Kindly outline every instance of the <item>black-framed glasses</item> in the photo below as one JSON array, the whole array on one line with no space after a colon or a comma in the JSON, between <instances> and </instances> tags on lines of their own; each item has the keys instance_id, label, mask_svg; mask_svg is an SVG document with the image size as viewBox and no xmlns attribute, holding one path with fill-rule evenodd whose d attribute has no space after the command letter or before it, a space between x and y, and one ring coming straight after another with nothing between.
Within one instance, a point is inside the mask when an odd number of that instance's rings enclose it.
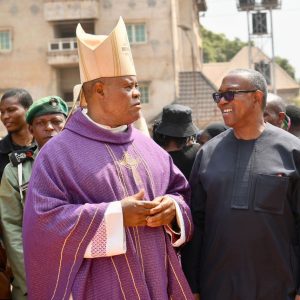
<instances>
[{"instance_id":1,"label":"black-framed glasses","mask_svg":"<svg viewBox=\"0 0 300 300\"><path fill-rule=\"evenodd\" d=\"M256 90L233 90L235 91L218 92L213 93L212 96L215 103L219 103L224 96L225 101L230 101L234 100L234 98L235 94L242 93L250 93L258 91Z\"/></svg>"}]
</instances>

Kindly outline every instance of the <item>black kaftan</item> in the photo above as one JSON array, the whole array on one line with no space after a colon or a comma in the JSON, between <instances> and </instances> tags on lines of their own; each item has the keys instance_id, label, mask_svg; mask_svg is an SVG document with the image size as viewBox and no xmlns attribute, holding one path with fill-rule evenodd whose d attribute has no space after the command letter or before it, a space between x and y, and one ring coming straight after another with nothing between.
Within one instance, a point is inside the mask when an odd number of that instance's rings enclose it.
<instances>
[{"instance_id":1,"label":"black kaftan","mask_svg":"<svg viewBox=\"0 0 300 300\"><path fill-rule=\"evenodd\" d=\"M279 128L266 123L266 128L260 137L255 140L240 140L235 137L232 128L219 135L204 145L199 152L194 165L191 176L192 198L192 210L196 230L193 242L183 254L183 267L194 292L200 292L202 300L268 300L290 300L294 298L299 288L299 281L300 237L299 233L300 209L300 140Z\"/></svg>"}]
</instances>

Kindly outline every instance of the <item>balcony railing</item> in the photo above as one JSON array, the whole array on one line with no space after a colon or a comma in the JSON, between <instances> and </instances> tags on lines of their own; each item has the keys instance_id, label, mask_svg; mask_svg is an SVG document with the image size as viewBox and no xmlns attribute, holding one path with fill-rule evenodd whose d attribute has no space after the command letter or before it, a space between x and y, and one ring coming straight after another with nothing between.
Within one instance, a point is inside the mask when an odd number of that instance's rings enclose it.
<instances>
[{"instance_id":1,"label":"balcony railing","mask_svg":"<svg viewBox=\"0 0 300 300\"><path fill-rule=\"evenodd\" d=\"M77 45L76 38L60 38L62 39L57 39L53 40L48 43L48 64L53 66L56 67L64 67L77 66L78 64L78 60Z\"/></svg>"},{"instance_id":2,"label":"balcony railing","mask_svg":"<svg viewBox=\"0 0 300 300\"><path fill-rule=\"evenodd\" d=\"M51 52L65 51L76 50L77 48L77 43L76 38L62 38L60 39L56 39L49 42L48 47L48 51Z\"/></svg>"}]
</instances>

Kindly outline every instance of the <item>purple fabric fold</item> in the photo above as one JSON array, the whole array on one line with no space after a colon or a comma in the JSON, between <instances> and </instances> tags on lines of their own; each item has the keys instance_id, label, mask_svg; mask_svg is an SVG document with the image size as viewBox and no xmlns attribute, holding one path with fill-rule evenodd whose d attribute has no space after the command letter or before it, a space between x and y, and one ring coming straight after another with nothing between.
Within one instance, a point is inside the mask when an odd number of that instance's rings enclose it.
<instances>
[{"instance_id":1,"label":"purple fabric fold","mask_svg":"<svg viewBox=\"0 0 300 300\"><path fill-rule=\"evenodd\" d=\"M74 300L102 299L167 299L194 299L181 269L178 258L163 227L154 228L146 227L126 228L127 254L110 257L88 259L84 258L85 250L99 227L109 203L137 193L142 187L145 191L145 199L150 201L159 195L170 194L178 202L183 213L186 235L191 237L192 229L190 211L186 202L189 198L189 186L182 174L173 164L168 154L164 151L149 138L130 126L127 131L120 133L112 133L93 124L78 110L70 119L62 133L49 141L41 150L35 162L28 190L24 214L23 231L25 263L29 299L69 299L71 293Z\"/></svg>"}]
</instances>

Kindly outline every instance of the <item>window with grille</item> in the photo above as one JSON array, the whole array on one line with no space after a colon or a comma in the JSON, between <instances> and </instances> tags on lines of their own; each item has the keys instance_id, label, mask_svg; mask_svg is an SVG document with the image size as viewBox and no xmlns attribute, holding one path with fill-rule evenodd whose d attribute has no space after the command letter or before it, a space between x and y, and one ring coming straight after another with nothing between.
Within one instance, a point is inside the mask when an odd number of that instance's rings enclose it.
<instances>
[{"instance_id":1,"label":"window with grille","mask_svg":"<svg viewBox=\"0 0 300 300\"><path fill-rule=\"evenodd\" d=\"M266 34L268 33L267 26L267 17L266 13L261 13L259 12L257 13L252 14L253 34L259 35Z\"/></svg>"},{"instance_id":2,"label":"window with grille","mask_svg":"<svg viewBox=\"0 0 300 300\"><path fill-rule=\"evenodd\" d=\"M263 75L266 80L268 85L272 84L271 83L271 72L270 63L262 61L255 63L255 70L259 72Z\"/></svg>"},{"instance_id":3,"label":"window with grille","mask_svg":"<svg viewBox=\"0 0 300 300\"><path fill-rule=\"evenodd\" d=\"M11 32L10 30L1 30L0 28L0 51L2 52L6 51L10 51L12 47Z\"/></svg>"},{"instance_id":4,"label":"window with grille","mask_svg":"<svg viewBox=\"0 0 300 300\"><path fill-rule=\"evenodd\" d=\"M149 103L150 99L149 94L149 83L145 82L141 82L143 83L139 83L139 90L141 94L141 103L145 103L143 104Z\"/></svg>"},{"instance_id":5,"label":"window with grille","mask_svg":"<svg viewBox=\"0 0 300 300\"><path fill-rule=\"evenodd\" d=\"M140 23L138 24L127 24L126 26L129 40L130 44L134 44L145 43L147 42L146 30L146 26L144 23Z\"/></svg>"}]
</instances>

